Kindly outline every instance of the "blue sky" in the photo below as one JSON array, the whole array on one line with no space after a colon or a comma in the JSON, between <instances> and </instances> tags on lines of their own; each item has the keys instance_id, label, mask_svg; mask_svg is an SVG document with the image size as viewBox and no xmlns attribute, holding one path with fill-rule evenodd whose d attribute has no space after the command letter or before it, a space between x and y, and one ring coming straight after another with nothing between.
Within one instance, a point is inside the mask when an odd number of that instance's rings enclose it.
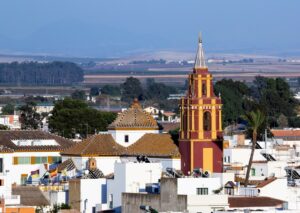
<instances>
[{"instance_id":1,"label":"blue sky","mask_svg":"<svg viewBox=\"0 0 300 213\"><path fill-rule=\"evenodd\" d=\"M28 0L24 1L10 0L0 0L0 53L27 53L72 56L112 57L121 56L146 52L165 50L178 51L195 51L198 33L202 31L206 52L247 53L260 53L275 54L300 53L300 1L294 0L249 0L245 1L235 0L218 1L214 0L191 0L187 1L177 0L81 0Z\"/></svg>"}]
</instances>

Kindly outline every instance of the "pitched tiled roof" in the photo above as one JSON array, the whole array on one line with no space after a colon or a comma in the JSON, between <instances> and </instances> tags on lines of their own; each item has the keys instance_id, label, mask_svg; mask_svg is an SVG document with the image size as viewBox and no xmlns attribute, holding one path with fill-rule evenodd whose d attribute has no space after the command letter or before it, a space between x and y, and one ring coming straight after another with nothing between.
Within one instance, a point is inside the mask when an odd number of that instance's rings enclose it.
<instances>
[{"instance_id":1,"label":"pitched tiled roof","mask_svg":"<svg viewBox=\"0 0 300 213\"><path fill-rule=\"evenodd\" d=\"M87 156L119 156L123 151L124 147L116 143L113 138L111 134L97 134L99 135L94 135L88 138L82 142L76 144L70 148L60 154L64 155Z\"/></svg>"},{"instance_id":2,"label":"pitched tiled roof","mask_svg":"<svg viewBox=\"0 0 300 213\"><path fill-rule=\"evenodd\" d=\"M177 147L173 142L169 134L146 134L140 138L137 142L126 148L118 144L113 138L111 134L99 134L90 137L82 142L75 145L65 151L61 153L62 155L75 156L131 156L144 155L150 157L173 157L175 158L180 157L179 151Z\"/></svg>"},{"instance_id":3,"label":"pitched tiled roof","mask_svg":"<svg viewBox=\"0 0 300 213\"><path fill-rule=\"evenodd\" d=\"M180 123L166 122L161 122L160 125L162 126L163 130L163 132L169 132L171 130L179 129L180 125Z\"/></svg>"},{"instance_id":4,"label":"pitched tiled roof","mask_svg":"<svg viewBox=\"0 0 300 213\"><path fill-rule=\"evenodd\" d=\"M0 130L0 146L6 147L6 149L10 149L14 151L61 151L66 149L70 147L73 143L72 141L62 137L49 133L43 131L35 130ZM18 146L14 143L12 141L15 140L41 140L41 142L44 140L54 140L60 145L52 145L24 146Z\"/></svg>"},{"instance_id":5,"label":"pitched tiled roof","mask_svg":"<svg viewBox=\"0 0 300 213\"><path fill-rule=\"evenodd\" d=\"M271 131L274 136L274 137L279 138L287 139L291 140L295 139L296 140L300 139L300 129L272 129Z\"/></svg>"},{"instance_id":6,"label":"pitched tiled roof","mask_svg":"<svg viewBox=\"0 0 300 213\"><path fill-rule=\"evenodd\" d=\"M144 155L150 157L172 157L176 158L181 156L180 155L178 148L174 143L169 134L146 134L142 137L136 142L130 146L125 149L124 155L131 156Z\"/></svg>"},{"instance_id":7,"label":"pitched tiled roof","mask_svg":"<svg viewBox=\"0 0 300 213\"><path fill-rule=\"evenodd\" d=\"M278 207L282 205L285 201L280 200L268 197L259 196L257 197L234 197L234 196L228 198L229 206L231 208L236 208L255 207Z\"/></svg>"},{"instance_id":8,"label":"pitched tiled roof","mask_svg":"<svg viewBox=\"0 0 300 213\"><path fill-rule=\"evenodd\" d=\"M135 100L129 109L119 114L115 121L113 123L109 125L108 129L114 130L115 129L159 129L159 127L156 121L150 114L143 110L137 100L135 98Z\"/></svg>"},{"instance_id":9,"label":"pitched tiled roof","mask_svg":"<svg viewBox=\"0 0 300 213\"><path fill-rule=\"evenodd\" d=\"M0 145L0 153L13 153L14 151L14 150L3 145Z\"/></svg>"},{"instance_id":10,"label":"pitched tiled roof","mask_svg":"<svg viewBox=\"0 0 300 213\"><path fill-rule=\"evenodd\" d=\"M20 195L20 204L26 206L46 206L50 205L49 201L48 201L38 187L34 186L15 186L13 187L12 188L12 194L15 195Z\"/></svg>"},{"instance_id":11,"label":"pitched tiled roof","mask_svg":"<svg viewBox=\"0 0 300 213\"><path fill-rule=\"evenodd\" d=\"M268 178L265 180L261 182L257 185L257 188L261 188L271 183L277 179L276 177L271 177L273 178Z\"/></svg>"}]
</instances>

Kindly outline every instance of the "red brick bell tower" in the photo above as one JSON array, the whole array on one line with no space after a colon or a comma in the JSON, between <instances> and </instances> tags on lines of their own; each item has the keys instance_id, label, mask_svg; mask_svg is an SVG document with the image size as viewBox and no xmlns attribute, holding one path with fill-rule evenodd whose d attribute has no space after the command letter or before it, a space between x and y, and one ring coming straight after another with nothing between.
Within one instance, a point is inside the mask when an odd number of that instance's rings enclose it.
<instances>
[{"instance_id":1,"label":"red brick bell tower","mask_svg":"<svg viewBox=\"0 0 300 213\"><path fill-rule=\"evenodd\" d=\"M205 61L204 52L202 44L202 39L200 34L199 38L198 47L193 72L189 74L188 78L189 84L187 95L181 99L180 108L181 123L180 128L179 143L179 147L181 155L181 169L186 174L196 168L200 168L204 171L207 171L220 173L223 169L223 155L222 122L222 106L220 97L215 96L213 89L212 76L208 71Z\"/></svg>"}]
</instances>

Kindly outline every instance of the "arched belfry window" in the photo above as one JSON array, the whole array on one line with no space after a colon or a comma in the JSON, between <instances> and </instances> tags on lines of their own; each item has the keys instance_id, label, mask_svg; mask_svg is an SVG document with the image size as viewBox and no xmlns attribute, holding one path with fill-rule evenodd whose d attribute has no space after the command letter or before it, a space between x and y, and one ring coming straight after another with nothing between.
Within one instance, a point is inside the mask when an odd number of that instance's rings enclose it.
<instances>
[{"instance_id":1,"label":"arched belfry window","mask_svg":"<svg viewBox=\"0 0 300 213\"><path fill-rule=\"evenodd\" d=\"M210 112L206 111L204 114L203 119L203 123L204 131L210 131L211 129L211 116Z\"/></svg>"},{"instance_id":2,"label":"arched belfry window","mask_svg":"<svg viewBox=\"0 0 300 213\"><path fill-rule=\"evenodd\" d=\"M206 96L206 84L204 83L202 83L202 96Z\"/></svg>"}]
</instances>

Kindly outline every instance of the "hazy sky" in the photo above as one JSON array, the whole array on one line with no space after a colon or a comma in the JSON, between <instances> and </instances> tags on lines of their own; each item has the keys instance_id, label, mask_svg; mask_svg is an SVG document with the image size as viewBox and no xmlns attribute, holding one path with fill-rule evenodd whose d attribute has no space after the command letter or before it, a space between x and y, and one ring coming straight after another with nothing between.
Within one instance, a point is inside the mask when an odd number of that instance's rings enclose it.
<instances>
[{"instance_id":1,"label":"hazy sky","mask_svg":"<svg viewBox=\"0 0 300 213\"><path fill-rule=\"evenodd\" d=\"M186 1L178 0L80 0L0 0L0 53L19 53L54 54L70 56L85 56L104 57L121 56L143 52L164 50L185 51L195 51L198 33L202 31L204 43L207 52L274 53L278 54L293 53L300 53L300 0L294 0L217 0L190 0Z\"/></svg>"}]
</instances>

